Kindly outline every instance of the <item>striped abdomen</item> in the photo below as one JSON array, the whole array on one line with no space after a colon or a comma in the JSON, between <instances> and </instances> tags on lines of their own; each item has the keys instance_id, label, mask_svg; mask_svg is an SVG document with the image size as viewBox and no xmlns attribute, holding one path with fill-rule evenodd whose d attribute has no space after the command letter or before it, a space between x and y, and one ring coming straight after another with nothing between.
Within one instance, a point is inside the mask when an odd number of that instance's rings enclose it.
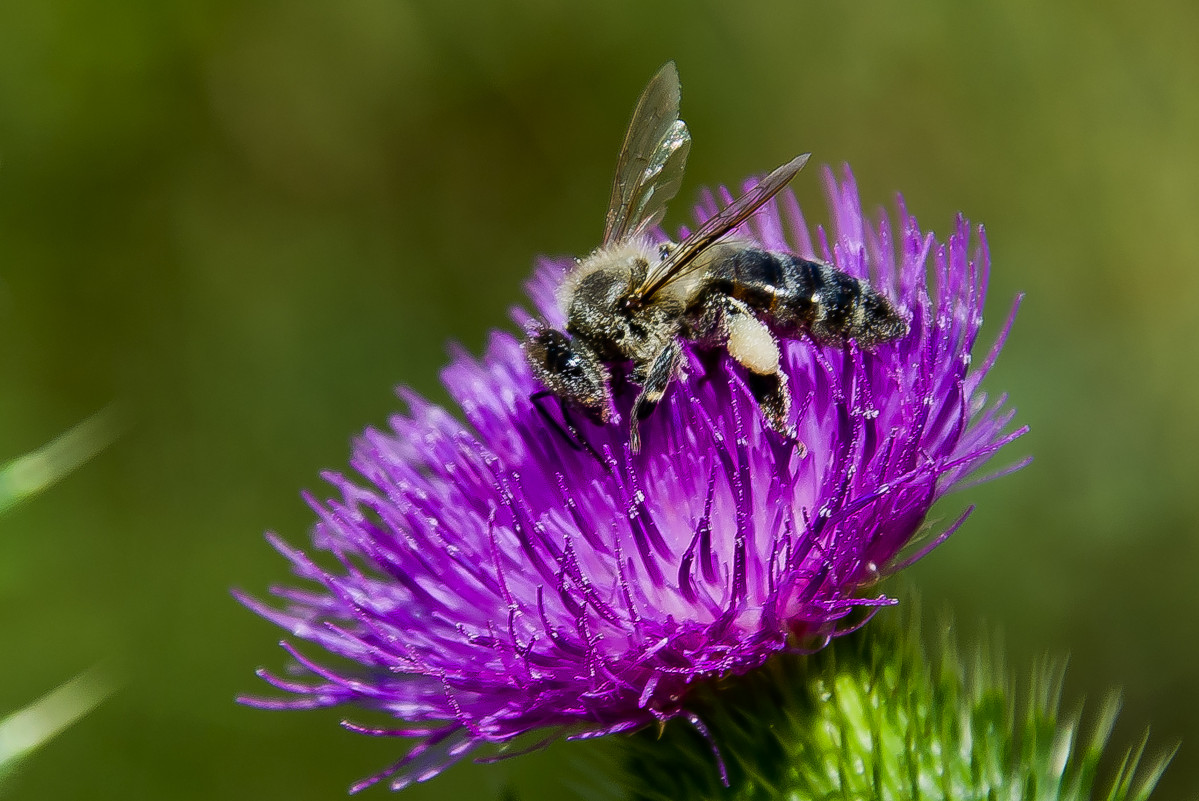
<instances>
[{"instance_id":1,"label":"striped abdomen","mask_svg":"<svg viewBox=\"0 0 1199 801\"><path fill-rule=\"evenodd\" d=\"M838 344L853 339L865 347L897 338L907 333L907 326L891 303L868 284L828 265L784 253L771 252L755 248L729 247L713 260L708 271L708 288L735 297L756 311L781 336L794 336L806 331L818 342Z\"/></svg>"}]
</instances>

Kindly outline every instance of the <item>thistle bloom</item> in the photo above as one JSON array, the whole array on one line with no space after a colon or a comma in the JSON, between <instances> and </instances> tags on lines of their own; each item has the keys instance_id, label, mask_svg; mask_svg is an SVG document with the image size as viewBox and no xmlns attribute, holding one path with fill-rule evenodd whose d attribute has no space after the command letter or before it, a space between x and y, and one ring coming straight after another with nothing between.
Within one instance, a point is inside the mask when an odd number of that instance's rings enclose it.
<instances>
[{"instance_id":1,"label":"thistle bloom","mask_svg":"<svg viewBox=\"0 0 1199 801\"><path fill-rule=\"evenodd\" d=\"M482 744L507 744L528 733L580 738L631 730L682 715L704 726L688 709L688 691L697 681L750 671L779 651L818 647L891 600L870 589L877 580L924 555L961 525L965 515L940 532L926 531L925 518L936 499L962 486L996 450L1024 432L1004 431L1013 414L978 389L1006 336L1006 327L985 360L971 370L971 351L981 323L989 259L981 227L971 250L971 227L960 216L946 245L922 231L900 203L896 230L887 218L866 221L849 170L839 182L825 171L832 223L813 240L793 195L784 193L761 209L739 232L766 247L824 260L872 284L896 303L911 325L906 337L865 351L798 340L780 342L801 445L766 429L739 367L727 357L687 351L686 371L642 426L643 449L630 452L627 424L561 420L558 408L529 399L539 391L514 336L494 333L482 360L457 352L442 378L468 423L402 389L409 411L391 419L391 433L368 429L355 444L351 465L359 476L325 475L337 497L308 500L319 518L311 537L320 561L272 536L271 541L313 589L275 588L282 609L240 595L243 604L335 658L333 668L284 643L304 677L261 676L292 697L248 702L267 708L310 708L354 703L406 722L391 731L344 724L357 732L420 738L403 759L353 789L390 777L394 789L429 778ZM570 263L546 260L528 285L537 311L553 326L564 322L553 293ZM625 421L636 389L617 380L614 400ZM708 195L697 212L701 220L717 212L716 199Z\"/></svg>"}]
</instances>

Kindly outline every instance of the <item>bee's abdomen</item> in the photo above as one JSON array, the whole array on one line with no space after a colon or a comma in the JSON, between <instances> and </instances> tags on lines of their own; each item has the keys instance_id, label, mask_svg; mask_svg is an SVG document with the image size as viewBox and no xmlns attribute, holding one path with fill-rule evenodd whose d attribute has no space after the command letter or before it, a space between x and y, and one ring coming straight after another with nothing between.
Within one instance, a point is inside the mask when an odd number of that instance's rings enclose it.
<instances>
[{"instance_id":1,"label":"bee's abdomen","mask_svg":"<svg viewBox=\"0 0 1199 801\"><path fill-rule=\"evenodd\" d=\"M868 284L824 263L804 259L790 254L771 252L755 248L737 248L715 261L709 271L713 288L731 295L758 311L777 332L785 336L807 332L820 343L843 343L853 338L866 347L903 336L907 330L906 324L889 301Z\"/></svg>"}]
</instances>

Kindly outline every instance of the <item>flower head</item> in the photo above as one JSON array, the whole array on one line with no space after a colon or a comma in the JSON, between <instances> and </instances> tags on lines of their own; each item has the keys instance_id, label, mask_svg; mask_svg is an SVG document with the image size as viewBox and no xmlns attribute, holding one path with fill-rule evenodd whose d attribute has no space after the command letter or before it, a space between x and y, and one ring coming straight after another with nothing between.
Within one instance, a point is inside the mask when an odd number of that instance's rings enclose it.
<instances>
[{"instance_id":1,"label":"flower head","mask_svg":"<svg viewBox=\"0 0 1199 801\"><path fill-rule=\"evenodd\" d=\"M960 217L945 245L922 231L900 203L897 223L865 220L849 170L839 182L826 170L832 225L812 238L794 197L786 192L764 207L738 232L768 248L824 260L883 291L907 317L908 335L867 351L797 339L782 342L782 365L792 392L799 443L767 429L739 366L726 356L686 349L686 371L642 426L642 451L628 448L628 425L563 419L559 408L532 399L539 390L512 335L495 333L481 361L459 352L442 377L467 422L403 389L408 411L391 419L391 432L367 430L355 445L351 465L359 476L325 475L337 497L309 502L318 516L312 546L328 556L319 561L272 536L273 544L316 589L276 588L282 609L239 595L248 607L353 668L327 666L285 642L307 678L262 677L293 698L249 701L264 707L311 708L353 703L406 721L397 730L354 730L421 738L406 757L356 788L390 777L395 788L430 777L480 744L506 744L532 731L579 738L630 730L687 713L689 688L705 679L750 671L781 650L818 647L888 599L869 588L881 577L920 557L956 529L964 517L935 536L923 531L929 508L1024 430L1004 433L1012 414L1001 399L989 405L978 386L996 357L1007 329L984 361L971 369L971 351L980 326L989 262L981 227L971 251L971 227ZM552 326L563 323L554 295L570 263L546 260L528 285L534 305ZM626 420L636 387L615 381L615 406ZM717 212L710 195L697 210L701 220Z\"/></svg>"}]
</instances>

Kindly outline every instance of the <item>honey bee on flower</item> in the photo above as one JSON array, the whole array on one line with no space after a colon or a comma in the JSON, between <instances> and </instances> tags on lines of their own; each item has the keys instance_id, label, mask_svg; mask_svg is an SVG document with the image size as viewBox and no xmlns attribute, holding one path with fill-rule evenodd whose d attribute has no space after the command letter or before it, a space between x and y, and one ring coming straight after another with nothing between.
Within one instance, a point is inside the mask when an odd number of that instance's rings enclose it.
<instances>
[{"instance_id":1,"label":"honey bee on flower","mask_svg":"<svg viewBox=\"0 0 1199 801\"><path fill-rule=\"evenodd\" d=\"M655 228L676 190L688 139L677 115L677 77L669 64L646 89L622 153L602 247L587 260L542 260L528 286L534 313L516 315L527 341L495 331L481 359L459 351L441 377L462 418L402 389L407 410L391 418L389 431L369 429L354 444L351 475L329 472L330 497L307 496L316 516L310 552L270 536L304 586L275 588L276 605L239 593L242 603L290 633L294 674L259 673L285 697L245 699L265 708L359 707L399 721L391 728L346 724L357 732L417 739L404 756L354 789L386 779L395 790L433 776L465 755L512 747L526 737L590 737L639 729L678 717L703 725L689 705L696 683L754 670L780 651L817 646L856 624L854 612L894 603L875 589L876 580L920 558L959 526L927 531L928 510L1018 435L1003 399L989 404L980 386L1006 336L1006 328L986 358L970 359L981 324L990 257L981 231L959 218L944 243L925 233L901 203L895 219L865 217L851 173L824 173L831 224L812 230L785 184L803 163L799 159L746 186L741 197L711 193L698 205L693 233L668 241ZM537 401L548 391L564 401L562 418ZM640 450L634 428L609 422L615 416L640 423Z\"/></svg>"}]
</instances>

